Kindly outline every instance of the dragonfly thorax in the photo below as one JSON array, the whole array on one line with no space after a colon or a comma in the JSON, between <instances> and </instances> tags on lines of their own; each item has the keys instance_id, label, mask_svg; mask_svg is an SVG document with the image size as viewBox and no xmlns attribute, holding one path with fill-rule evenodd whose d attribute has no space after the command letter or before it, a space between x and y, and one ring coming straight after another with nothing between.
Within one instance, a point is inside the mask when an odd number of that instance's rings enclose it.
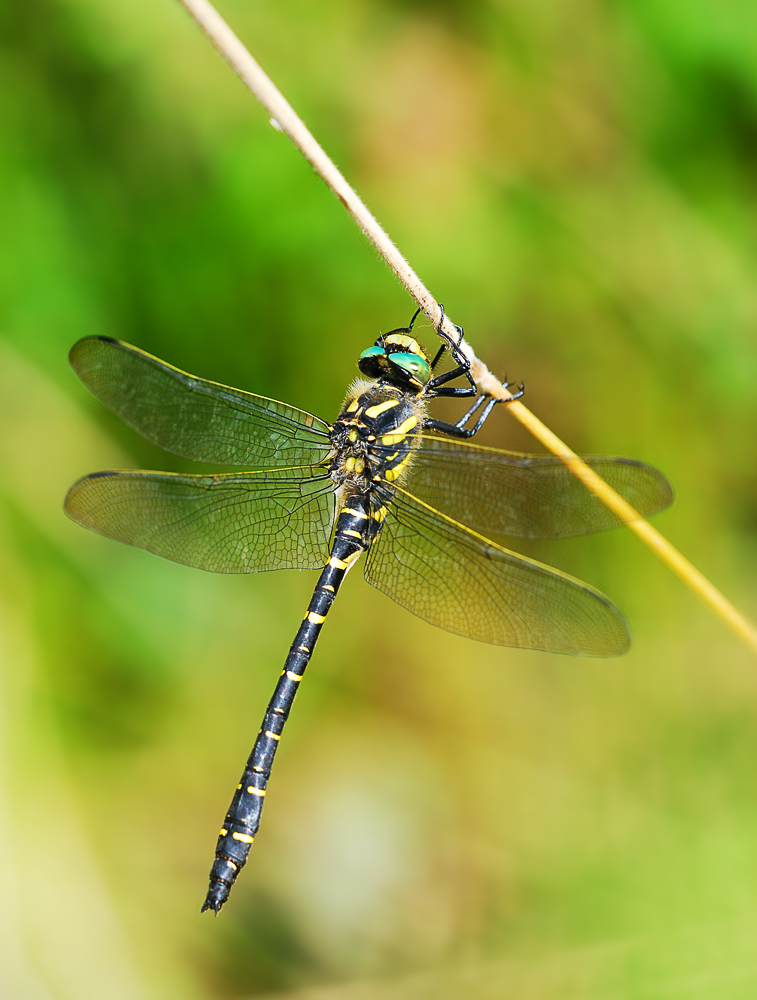
<instances>
[{"instance_id":1,"label":"dragonfly thorax","mask_svg":"<svg viewBox=\"0 0 757 1000\"><path fill-rule=\"evenodd\" d=\"M391 496L392 486L402 479L409 466L413 451L418 443L425 415L425 405L420 398L380 379L377 383L355 382L339 416L331 428L330 436L334 452L330 468L331 477L338 487L345 487L347 493L373 493Z\"/></svg>"}]
</instances>

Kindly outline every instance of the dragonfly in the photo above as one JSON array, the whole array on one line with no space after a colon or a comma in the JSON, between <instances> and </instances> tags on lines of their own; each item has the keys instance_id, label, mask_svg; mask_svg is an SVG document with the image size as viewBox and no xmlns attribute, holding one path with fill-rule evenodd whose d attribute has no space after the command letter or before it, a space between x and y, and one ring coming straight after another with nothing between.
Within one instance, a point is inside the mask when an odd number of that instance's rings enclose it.
<instances>
[{"instance_id":1,"label":"dragonfly","mask_svg":"<svg viewBox=\"0 0 757 1000\"><path fill-rule=\"evenodd\" d=\"M298 628L219 835L203 910L220 911L249 855L259 824L276 750L318 637L346 573L365 554L364 579L420 618L452 633L491 644L583 656L616 656L628 650L631 635L625 618L611 600L588 583L506 548L501 538L567 538L617 526L620 522L556 457L503 451L470 443L498 402L477 389L459 339L444 341L432 360L412 334L417 312L408 325L382 335L358 357L361 377L353 383L333 424L290 404L193 376L123 342L104 336L85 337L70 352L71 365L84 384L134 430L167 451L191 460L243 470L238 472L186 474L132 470L98 471L75 482L65 501L66 512L86 529L192 567L219 573L249 573L290 568L320 571L307 611ZM585 457L585 461L645 518L668 507L674 495L666 478L652 466L624 457ZM459 421L450 423L428 416L428 402L439 397L476 397ZM452 368L437 373L447 351Z\"/></svg>"}]
</instances>

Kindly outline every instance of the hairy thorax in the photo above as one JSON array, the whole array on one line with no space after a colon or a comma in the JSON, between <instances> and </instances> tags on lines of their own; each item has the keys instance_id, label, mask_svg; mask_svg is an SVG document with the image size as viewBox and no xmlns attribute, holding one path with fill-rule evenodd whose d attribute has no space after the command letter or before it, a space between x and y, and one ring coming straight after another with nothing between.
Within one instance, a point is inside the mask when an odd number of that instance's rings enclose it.
<instances>
[{"instance_id":1,"label":"hairy thorax","mask_svg":"<svg viewBox=\"0 0 757 1000\"><path fill-rule=\"evenodd\" d=\"M391 497L394 485L401 482L408 469L419 440L425 414L425 404L418 397L389 384L357 380L351 387L339 416L332 426L330 436L335 453L330 466L331 477L345 497L357 493L375 495L380 504Z\"/></svg>"}]
</instances>

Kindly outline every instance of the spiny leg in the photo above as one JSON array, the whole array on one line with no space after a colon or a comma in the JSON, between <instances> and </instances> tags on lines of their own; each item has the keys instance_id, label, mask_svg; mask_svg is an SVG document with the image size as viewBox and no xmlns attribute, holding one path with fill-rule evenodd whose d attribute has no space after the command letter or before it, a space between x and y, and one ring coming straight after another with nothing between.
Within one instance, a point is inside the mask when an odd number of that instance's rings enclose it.
<instances>
[{"instance_id":1,"label":"spiny leg","mask_svg":"<svg viewBox=\"0 0 757 1000\"><path fill-rule=\"evenodd\" d=\"M264 799L276 751L299 686L321 629L347 571L365 548L369 529L369 517L366 499L360 496L350 498L339 515L330 557L319 578L304 619L295 637L246 766L222 826L216 847L216 855L211 869L209 887L201 912L211 909L217 914L226 901L239 872L246 862L260 823Z\"/></svg>"},{"instance_id":2,"label":"spiny leg","mask_svg":"<svg viewBox=\"0 0 757 1000\"><path fill-rule=\"evenodd\" d=\"M459 337L455 345L442 330L445 317L444 306L440 303L441 316L437 329L437 334L443 339L443 343L430 365L432 370L436 367L445 350L449 350L457 366L449 371L435 377L428 383L427 390L429 397L438 395L459 397L475 395L477 391L476 383L470 374L470 363L459 348L464 338L464 332L461 326L454 325ZM467 387L447 388L441 388L446 383L460 377L465 377L469 383Z\"/></svg>"},{"instance_id":3,"label":"spiny leg","mask_svg":"<svg viewBox=\"0 0 757 1000\"><path fill-rule=\"evenodd\" d=\"M444 397L469 397L477 393L477 386L470 372L470 362L459 349L465 334L461 326L454 325L459 335L457 344L444 343L433 359L430 366L432 370L436 367L445 350L449 349L454 359L459 363L457 367L434 378L428 383L425 394L427 398ZM431 430L436 430L454 437L466 439L475 435L482 427L497 402L506 402L484 394L479 395L465 414L455 424L430 418L425 419L424 428ZM445 383L464 376L470 384L463 387L447 387ZM470 429L464 425L472 418L485 402L484 410ZM440 336L447 340L446 336L442 333L442 327L445 316L444 307L440 304L441 316L437 331ZM518 384L511 399L519 399L524 393L523 384ZM506 383L506 389L510 390L512 384Z\"/></svg>"},{"instance_id":4,"label":"spiny leg","mask_svg":"<svg viewBox=\"0 0 757 1000\"><path fill-rule=\"evenodd\" d=\"M496 404L509 401L489 396L482 393L474 402L467 412L454 424L448 422L427 418L424 422L424 429L440 431L451 436L466 439L475 435L481 428ZM478 417L472 428L466 428L465 424L472 418L484 403L486 404L483 411ZM511 398L518 399L523 395L524 389L522 385L512 386L518 390ZM507 383L506 387L509 392L511 384Z\"/></svg>"}]
</instances>

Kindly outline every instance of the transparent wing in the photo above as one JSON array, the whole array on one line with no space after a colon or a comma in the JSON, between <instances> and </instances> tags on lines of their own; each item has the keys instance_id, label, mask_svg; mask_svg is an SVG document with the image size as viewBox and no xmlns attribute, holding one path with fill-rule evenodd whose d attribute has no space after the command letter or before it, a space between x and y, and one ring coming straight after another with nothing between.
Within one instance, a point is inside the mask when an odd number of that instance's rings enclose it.
<instances>
[{"instance_id":1,"label":"transparent wing","mask_svg":"<svg viewBox=\"0 0 757 1000\"><path fill-rule=\"evenodd\" d=\"M410 466L405 484L408 490L447 515L483 533L526 538L554 538L575 536L618 526L622 523L556 456L539 456L496 450L425 434ZM667 508L673 500L673 490L661 472L646 464L626 458L589 456L582 459L645 518Z\"/></svg>"},{"instance_id":2,"label":"transparent wing","mask_svg":"<svg viewBox=\"0 0 757 1000\"><path fill-rule=\"evenodd\" d=\"M216 464L252 467L286 467L316 464L324 460L330 450L327 424L313 415L284 403L189 375L128 344L105 337L87 337L76 343L70 353L70 362L83 383L104 403L140 434L168 451L190 459Z\"/></svg>"},{"instance_id":3,"label":"transparent wing","mask_svg":"<svg viewBox=\"0 0 757 1000\"><path fill-rule=\"evenodd\" d=\"M208 476L179 475L136 471L99 472L79 480L70 490L65 503L66 512L78 523L105 536L133 545L174 561L213 572L246 573L285 568L320 569L328 560L330 536L335 514L334 488L329 477L309 468Z\"/></svg>"},{"instance_id":4,"label":"transparent wing","mask_svg":"<svg viewBox=\"0 0 757 1000\"><path fill-rule=\"evenodd\" d=\"M402 489L397 489L382 530L369 551L364 575L368 582L426 621L450 632L492 644L590 656L610 656L626 652L631 638L623 615L604 595L588 585L564 573L507 550L440 513Z\"/></svg>"}]
</instances>

